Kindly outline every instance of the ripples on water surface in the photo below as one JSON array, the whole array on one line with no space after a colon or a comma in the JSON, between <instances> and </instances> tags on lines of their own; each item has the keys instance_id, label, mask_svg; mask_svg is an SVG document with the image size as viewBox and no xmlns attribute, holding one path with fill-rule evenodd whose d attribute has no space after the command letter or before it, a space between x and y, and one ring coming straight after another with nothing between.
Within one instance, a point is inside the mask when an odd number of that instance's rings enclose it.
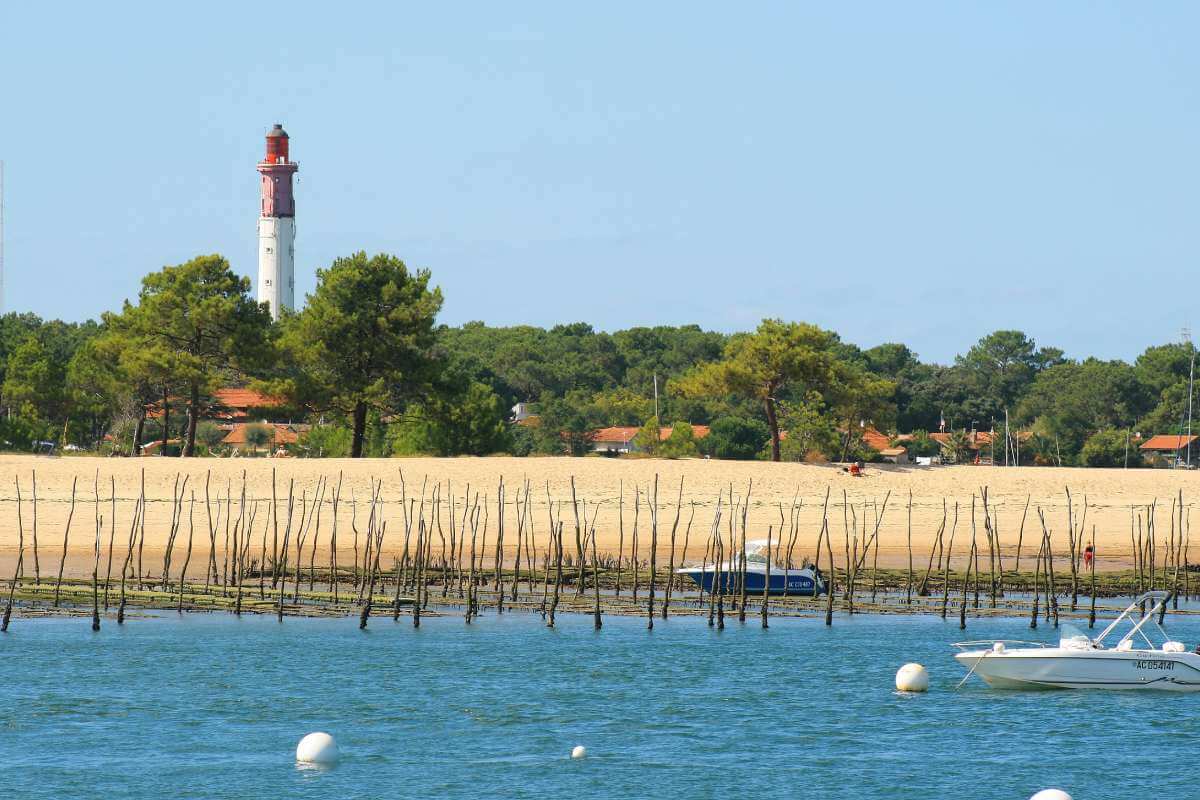
<instances>
[{"instance_id":1,"label":"ripples on water surface","mask_svg":"<svg viewBox=\"0 0 1200 800\"><path fill-rule=\"evenodd\" d=\"M1200 748L1200 695L1075 692L997 692L976 681L954 693L961 673L947 645L963 637L954 622L922 617L840 617L831 630L815 619L773 620L767 632L756 622L712 632L700 618L675 618L647 633L643 619L609 618L598 635L586 616L563 616L558 630L547 630L536 615L508 614L465 625L458 617L424 618L420 630L377 617L364 635L354 619L313 620L195 615L132 620L121 630L109 619L100 635L90 633L88 619L17 620L0 643L0 763L4 764L2 796L34 798L478 798L804 797L809 798L1028 798L1036 789L1058 785L1079 799L1200 796L1195 769ZM300 736L316 729L334 733L345 755L331 771L298 769L291 759ZM895 670L910 659L929 666L933 683L927 696L899 696L892 691ZM1025 620L971 621L968 637L1031 638ZM1194 646L1200 623L1178 619L1168 628ZM590 751L583 762L566 758L578 742ZM1045 625L1033 638L1052 639L1054 631Z\"/></svg>"}]
</instances>

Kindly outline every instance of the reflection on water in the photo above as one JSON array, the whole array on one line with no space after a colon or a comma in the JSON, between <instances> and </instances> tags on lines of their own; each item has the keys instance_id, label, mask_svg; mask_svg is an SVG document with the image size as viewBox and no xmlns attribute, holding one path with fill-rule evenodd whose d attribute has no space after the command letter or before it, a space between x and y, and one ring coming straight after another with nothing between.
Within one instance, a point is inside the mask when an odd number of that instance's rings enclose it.
<instances>
[{"instance_id":1,"label":"reflection on water","mask_svg":"<svg viewBox=\"0 0 1200 800\"><path fill-rule=\"evenodd\" d=\"M335 764L320 764L308 762L304 762L296 761L295 768L302 773L314 773L319 774L333 771L337 765Z\"/></svg>"}]
</instances>

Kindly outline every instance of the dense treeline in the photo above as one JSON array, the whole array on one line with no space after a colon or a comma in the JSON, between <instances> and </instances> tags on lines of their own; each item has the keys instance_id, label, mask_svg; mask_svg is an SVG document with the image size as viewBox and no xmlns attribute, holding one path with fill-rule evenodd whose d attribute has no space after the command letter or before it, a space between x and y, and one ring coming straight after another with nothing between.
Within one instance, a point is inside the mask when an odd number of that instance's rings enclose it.
<instances>
[{"instance_id":1,"label":"dense treeline","mask_svg":"<svg viewBox=\"0 0 1200 800\"><path fill-rule=\"evenodd\" d=\"M587 453L593 430L609 426L637 426L640 450L669 456L706 454L721 458L832 459L870 456L858 434L868 426L890 434L917 433L909 451L938 450L923 432L981 430L1025 430L1019 457L1023 463L1114 465L1124 463L1135 436L1183 432L1188 423L1190 374L1195 351L1191 343L1151 346L1133 362L1071 359L1017 331L997 330L946 365L924 363L906 345L890 343L863 350L812 324L765 320L755 331L729 335L689 326L642 327L608 333L584 323L496 328L477 321L456 328L435 323L443 300L428 271L411 271L397 257L357 253L318 271L318 287L302 309L274 323L222 257L206 256L147 275L137 297L97 322L65 323L17 313L0 317L0 439L11 450L54 445L133 455L144 442L171 439L183 456L219 450L224 431L207 420L213 391L228 385L249 386L281 400L271 416L303 424L303 437L292 449L302 455L477 454ZM510 424L510 408L527 402L537 419L520 425ZM709 436L696 439L684 423L709 425ZM674 433L660 442L659 420Z\"/></svg>"}]
</instances>

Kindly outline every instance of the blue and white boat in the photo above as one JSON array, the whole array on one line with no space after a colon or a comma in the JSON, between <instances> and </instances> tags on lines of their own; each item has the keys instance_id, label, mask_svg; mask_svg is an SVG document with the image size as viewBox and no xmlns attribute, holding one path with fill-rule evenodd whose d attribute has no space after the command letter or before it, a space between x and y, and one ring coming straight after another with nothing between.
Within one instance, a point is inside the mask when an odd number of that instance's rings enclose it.
<instances>
[{"instance_id":1,"label":"blue and white boat","mask_svg":"<svg viewBox=\"0 0 1200 800\"><path fill-rule=\"evenodd\" d=\"M768 593L774 595L805 596L816 596L827 591L826 585L819 571L809 566L787 569L772 563L768 566L767 541L762 540L747 543L745 570L746 592L751 595L761 595L769 579ZM725 563L681 568L676 573L689 577L706 592L712 592L714 585L728 593L740 592L741 565L739 556L735 556Z\"/></svg>"}]
</instances>

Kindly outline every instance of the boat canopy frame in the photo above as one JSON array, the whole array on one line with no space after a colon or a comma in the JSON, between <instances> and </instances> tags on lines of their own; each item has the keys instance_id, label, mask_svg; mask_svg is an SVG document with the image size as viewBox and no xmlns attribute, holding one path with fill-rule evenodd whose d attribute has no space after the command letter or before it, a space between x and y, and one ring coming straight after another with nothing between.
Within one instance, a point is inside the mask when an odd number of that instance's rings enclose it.
<instances>
[{"instance_id":1,"label":"boat canopy frame","mask_svg":"<svg viewBox=\"0 0 1200 800\"><path fill-rule=\"evenodd\" d=\"M1164 590L1151 590L1140 595L1096 637L1087 639L1094 649L1104 649L1103 641L1125 620L1130 617L1134 611L1148 601L1156 601L1151 608L1118 642L1117 648L1121 642L1132 640L1139 633L1152 651L1159 649L1143 630L1147 622L1152 623L1162 635L1164 642L1172 639L1154 617L1170 598L1172 593ZM1007 639L992 639L957 642L952 645L963 650L982 646L993 645L999 642L1005 645L1024 645L1045 648L1052 648L1058 646L1050 643Z\"/></svg>"},{"instance_id":2,"label":"boat canopy frame","mask_svg":"<svg viewBox=\"0 0 1200 800\"><path fill-rule=\"evenodd\" d=\"M1094 647L1099 648L1103 647L1102 641L1111 634L1124 619L1130 618L1134 610L1144 604L1148 600L1156 601L1151 608L1118 642L1117 646L1126 641L1132 640L1134 636L1140 634L1142 638L1152 650L1158 649L1154 643L1146 634L1142 628L1150 621L1163 637L1164 641L1171 641L1171 638L1154 617L1163 608L1172 594L1164 590L1151 590L1139 596L1115 619L1096 637L1089 640Z\"/></svg>"}]
</instances>

